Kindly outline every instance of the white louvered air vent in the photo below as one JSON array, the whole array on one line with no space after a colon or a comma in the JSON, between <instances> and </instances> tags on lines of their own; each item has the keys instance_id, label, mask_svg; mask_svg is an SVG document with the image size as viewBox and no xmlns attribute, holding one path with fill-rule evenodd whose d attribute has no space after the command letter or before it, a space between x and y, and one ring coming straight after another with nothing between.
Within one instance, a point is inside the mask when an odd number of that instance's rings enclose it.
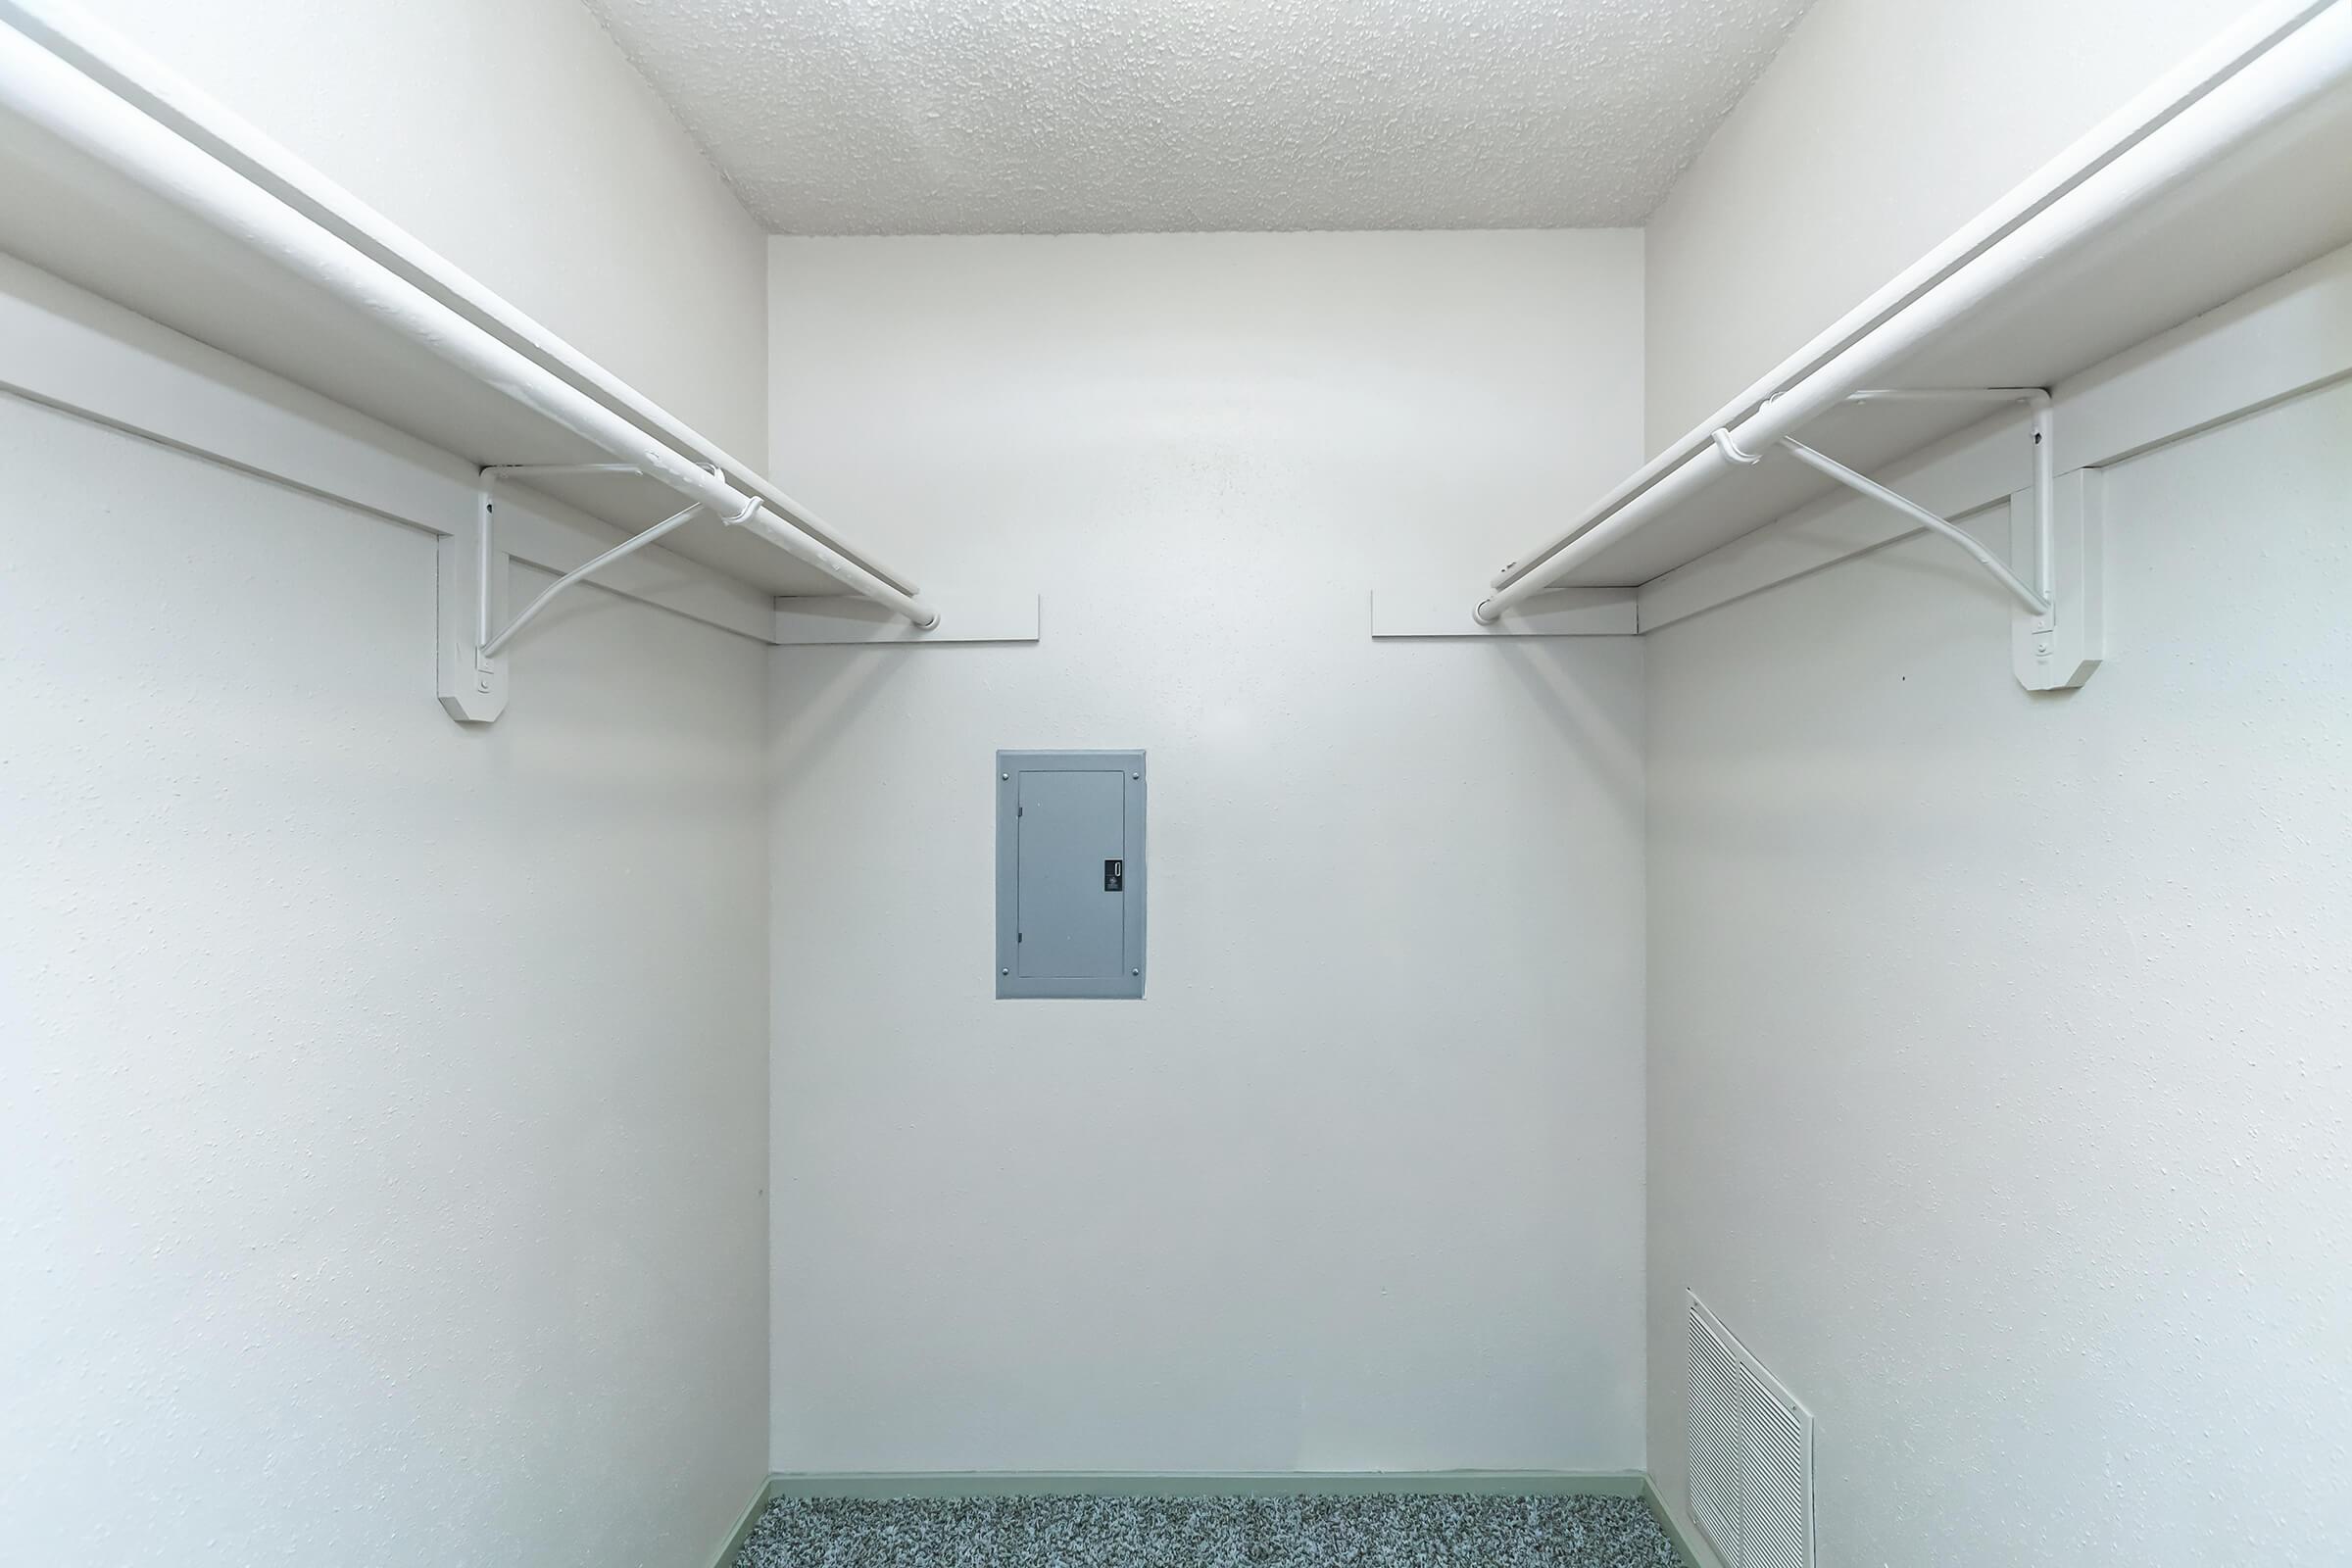
<instances>
[{"instance_id":1,"label":"white louvered air vent","mask_svg":"<svg viewBox=\"0 0 2352 1568\"><path fill-rule=\"evenodd\" d=\"M1691 1514L1729 1568L1810 1568L1814 1561L1812 1492L1812 1418L1694 1297L1689 1296L1686 1434L1689 1499Z\"/></svg>"}]
</instances>

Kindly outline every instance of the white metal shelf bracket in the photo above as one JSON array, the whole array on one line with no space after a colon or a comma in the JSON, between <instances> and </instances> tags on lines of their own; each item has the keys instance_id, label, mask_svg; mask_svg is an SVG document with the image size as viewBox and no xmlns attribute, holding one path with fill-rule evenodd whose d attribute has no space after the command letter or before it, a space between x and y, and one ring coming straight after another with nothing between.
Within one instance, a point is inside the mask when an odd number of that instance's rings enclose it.
<instances>
[{"instance_id":1,"label":"white metal shelf bracket","mask_svg":"<svg viewBox=\"0 0 2352 1568\"><path fill-rule=\"evenodd\" d=\"M490 623L504 616L510 559L496 547L492 516L493 473L484 469L472 514L465 525L438 540L437 582L437 696L449 716L462 722L488 723L501 715L509 699L506 661L485 653Z\"/></svg>"},{"instance_id":2,"label":"white metal shelf bracket","mask_svg":"<svg viewBox=\"0 0 2352 1568\"><path fill-rule=\"evenodd\" d=\"M2011 499L2012 554L2021 556L2031 543L2051 573L2051 612L2037 616L2017 612L2012 618L2013 671L2028 691L2065 690L2082 686L2104 659L2104 537L2103 468L2083 467L2057 474L2048 489L2037 486L2015 492Z\"/></svg>"},{"instance_id":3,"label":"white metal shelf bracket","mask_svg":"<svg viewBox=\"0 0 2352 1568\"><path fill-rule=\"evenodd\" d=\"M507 644L566 589L681 527L703 510L701 502L689 506L562 575L511 620L505 615L512 557L497 546L494 491L501 476L550 477L586 474L642 474L634 465L596 463L529 466L495 466L482 468L470 525L439 539L437 694L447 713L462 722L488 723L502 714L508 699Z\"/></svg>"},{"instance_id":4,"label":"white metal shelf bracket","mask_svg":"<svg viewBox=\"0 0 2352 1568\"><path fill-rule=\"evenodd\" d=\"M2103 656L2103 602L2096 470L2078 470L2061 478L2055 468L2055 413L2049 392L2040 388L1872 389L1851 393L1848 402L2018 402L2030 408L2034 473L2032 485L2012 498L2010 556L2026 558L2031 582L1965 528L1790 437L1780 439L1783 450L1842 485L1896 512L1964 551L2015 600L2013 667L2021 684L2031 691L2082 686ZM1737 462L1753 463L1760 460L1739 451L1719 429L1716 444Z\"/></svg>"}]
</instances>

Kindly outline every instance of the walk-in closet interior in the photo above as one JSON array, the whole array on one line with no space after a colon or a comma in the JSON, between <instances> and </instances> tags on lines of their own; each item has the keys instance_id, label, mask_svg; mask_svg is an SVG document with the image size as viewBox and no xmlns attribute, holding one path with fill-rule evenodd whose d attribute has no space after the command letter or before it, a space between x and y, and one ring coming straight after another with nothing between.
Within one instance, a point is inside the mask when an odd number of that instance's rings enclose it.
<instances>
[{"instance_id":1,"label":"walk-in closet interior","mask_svg":"<svg viewBox=\"0 0 2352 1568\"><path fill-rule=\"evenodd\" d=\"M2352 1562L2352 0L0 0L0 1563L27 1568L2084 1568Z\"/></svg>"}]
</instances>

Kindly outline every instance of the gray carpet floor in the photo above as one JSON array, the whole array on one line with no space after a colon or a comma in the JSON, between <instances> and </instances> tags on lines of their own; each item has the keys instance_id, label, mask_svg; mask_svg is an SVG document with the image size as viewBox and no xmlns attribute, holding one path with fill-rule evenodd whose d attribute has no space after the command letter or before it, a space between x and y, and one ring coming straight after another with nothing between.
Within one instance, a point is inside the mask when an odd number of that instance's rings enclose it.
<instances>
[{"instance_id":1,"label":"gray carpet floor","mask_svg":"<svg viewBox=\"0 0 2352 1568\"><path fill-rule=\"evenodd\" d=\"M1680 1560L1642 1498L1379 1494L1360 1495L1162 1497L1000 1497L909 1499L780 1499L762 1515L737 1560L737 1568L1679 1568Z\"/></svg>"}]
</instances>

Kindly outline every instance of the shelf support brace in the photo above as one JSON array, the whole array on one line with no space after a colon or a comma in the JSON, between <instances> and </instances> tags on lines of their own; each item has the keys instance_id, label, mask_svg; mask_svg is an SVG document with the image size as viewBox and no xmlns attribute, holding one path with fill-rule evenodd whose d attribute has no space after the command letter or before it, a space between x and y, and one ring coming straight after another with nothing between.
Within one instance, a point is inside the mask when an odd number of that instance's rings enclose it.
<instances>
[{"instance_id":1,"label":"shelf support brace","mask_svg":"<svg viewBox=\"0 0 2352 1568\"><path fill-rule=\"evenodd\" d=\"M446 711L461 722L487 723L501 715L508 698L507 645L564 590L681 527L704 510L699 502L635 534L559 578L511 620L505 616L512 558L496 544L495 486L503 475L538 478L585 474L641 474L632 464L527 465L491 466L481 469L471 525L439 539L438 696Z\"/></svg>"},{"instance_id":2,"label":"shelf support brace","mask_svg":"<svg viewBox=\"0 0 2352 1568\"><path fill-rule=\"evenodd\" d=\"M661 522L634 535L556 580L504 628L481 645L481 657L486 661L496 659L507 644L546 608L564 590L586 579L604 567L655 542L688 522L703 510L699 503L689 506Z\"/></svg>"},{"instance_id":3,"label":"shelf support brace","mask_svg":"<svg viewBox=\"0 0 2352 1568\"><path fill-rule=\"evenodd\" d=\"M2052 395L2041 387L1998 387L1980 389L1868 389L1849 394L1848 403L2022 403L2029 408L2037 518L2034 552L2034 589L2043 603L2039 612L2046 613L2054 595L2052 530L2054 526L2055 462L2055 410Z\"/></svg>"},{"instance_id":4,"label":"shelf support brace","mask_svg":"<svg viewBox=\"0 0 2352 1568\"><path fill-rule=\"evenodd\" d=\"M1783 438L1781 445L1794 457L1867 498L1880 502L1959 547L2013 595L2032 614L2047 615L2053 607L2047 596L2020 579L1996 555L1958 525L1794 439Z\"/></svg>"},{"instance_id":5,"label":"shelf support brace","mask_svg":"<svg viewBox=\"0 0 2352 1568\"><path fill-rule=\"evenodd\" d=\"M2012 497L2010 558L2025 558L2031 581L1973 536L1944 517L1790 437L1779 443L1788 454L1843 485L1893 510L1964 550L2015 599L2013 666L2021 684L2031 691L2082 686L2103 658L2103 570L2100 545L2099 469L2056 473L2054 406L2045 388L2005 387L1977 389L1874 389L1852 393L1848 402L2018 402L2030 408L2033 448L2033 484Z\"/></svg>"}]
</instances>

